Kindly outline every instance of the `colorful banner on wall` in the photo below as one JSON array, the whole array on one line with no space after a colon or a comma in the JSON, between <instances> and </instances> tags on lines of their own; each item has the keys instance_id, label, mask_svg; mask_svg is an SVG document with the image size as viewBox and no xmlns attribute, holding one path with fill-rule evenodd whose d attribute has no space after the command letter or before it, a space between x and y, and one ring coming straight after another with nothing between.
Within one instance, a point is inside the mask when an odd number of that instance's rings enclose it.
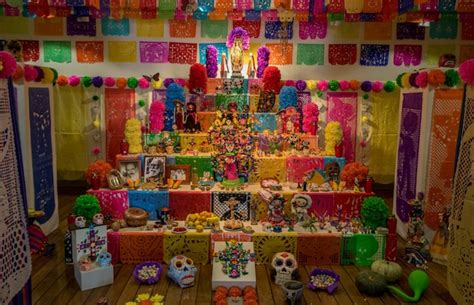
<instances>
[{"instance_id":1,"label":"colorful banner on wall","mask_svg":"<svg viewBox=\"0 0 474 305\"><path fill-rule=\"evenodd\" d=\"M338 121L341 125L343 133L344 156L348 163L355 161L356 157L357 116L357 92L329 92L327 95L327 113L326 122L334 121Z\"/></svg>"},{"instance_id":2,"label":"colorful banner on wall","mask_svg":"<svg viewBox=\"0 0 474 305\"><path fill-rule=\"evenodd\" d=\"M398 155L395 192L396 190L396 205L397 215L402 222L407 222L409 217L409 201L416 198L417 181L418 159L421 124L422 115L423 93L415 92L417 93L404 93L403 97L400 123L400 127L398 149Z\"/></svg>"}]
</instances>

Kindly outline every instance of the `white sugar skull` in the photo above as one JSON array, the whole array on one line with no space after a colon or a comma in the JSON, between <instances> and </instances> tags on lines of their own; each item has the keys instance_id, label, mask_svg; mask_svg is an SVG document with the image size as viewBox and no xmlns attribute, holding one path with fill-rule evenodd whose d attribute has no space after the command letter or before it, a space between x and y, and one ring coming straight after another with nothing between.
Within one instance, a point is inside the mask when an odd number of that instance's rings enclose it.
<instances>
[{"instance_id":1,"label":"white sugar skull","mask_svg":"<svg viewBox=\"0 0 474 305\"><path fill-rule=\"evenodd\" d=\"M190 287L194 285L195 277L197 270L192 259L183 255L177 255L171 259L168 271L168 276L174 281L182 288Z\"/></svg>"},{"instance_id":2,"label":"white sugar skull","mask_svg":"<svg viewBox=\"0 0 474 305\"><path fill-rule=\"evenodd\" d=\"M298 273L297 269L298 265L296 260L293 254L286 252L277 252L273 257L271 265L274 268L273 273L275 277L275 283L281 285L288 281L295 280L297 277Z\"/></svg>"},{"instance_id":3,"label":"white sugar skull","mask_svg":"<svg viewBox=\"0 0 474 305\"><path fill-rule=\"evenodd\" d=\"M81 216L77 216L75 219L75 226L79 228L84 228L86 225L86 221L85 217Z\"/></svg>"},{"instance_id":4,"label":"white sugar skull","mask_svg":"<svg viewBox=\"0 0 474 305\"><path fill-rule=\"evenodd\" d=\"M106 267L110 265L111 263L112 258L110 253L105 251L104 251L100 253L97 258L97 262L100 267Z\"/></svg>"},{"instance_id":5,"label":"white sugar skull","mask_svg":"<svg viewBox=\"0 0 474 305\"><path fill-rule=\"evenodd\" d=\"M93 216L93 223L97 225L101 225L104 224L104 217L102 213L98 213Z\"/></svg>"}]
</instances>

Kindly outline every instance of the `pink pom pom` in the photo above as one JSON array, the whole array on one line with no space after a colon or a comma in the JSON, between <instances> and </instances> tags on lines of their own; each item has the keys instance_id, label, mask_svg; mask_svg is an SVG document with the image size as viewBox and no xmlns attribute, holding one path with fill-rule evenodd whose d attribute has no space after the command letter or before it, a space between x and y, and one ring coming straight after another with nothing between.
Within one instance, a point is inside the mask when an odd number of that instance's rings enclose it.
<instances>
[{"instance_id":1,"label":"pink pom pom","mask_svg":"<svg viewBox=\"0 0 474 305\"><path fill-rule=\"evenodd\" d=\"M24 76L25 80L29 82L33 81L37 78L38 74L37 70L32 66L28 65L25 65L24 70Z\"/></svg>"},{"instance_id":2,"label":"pink pom pom","mask_svg":"<svg viewBox=\"0 0 474 305\"><path fill-rule=\"evenodd\" d=\"M69 85L74 87L80 84L80 77L73 75L69 77Z\"/></svg>"},{"instance_id":3,"label":"pink pom pom","mask_svg":"<svg viewBox=\"0 0 474 305\"><path fill-rule=\"evenodd\" d=\"M17 64L15 59L10 53L2 51L0 51L0 64L1 62L3 68L0 71L0 78L5 78L9 77L15 72Z\"/></svg>"},{"instance_id":4,"label":"pink pom pom","mask_svg":"<svg viewBox=\"0 0 474 305\"><path fill-rule=\"evenodd\" d=\"M307 102L303 107L303 131L309 134L314 135L317 133L318 126L318 122L319 110L317 104L311 102Z\"/></svg>"},{"instance_id":5,"label":"pink pom pom","mask_svg":"<svg viewBox=\"0 0 474 305\"><path fill-rule=\"evenodd\" d=\"M423 88L427 87L428 83L428 73L426 72L421 72L416 76L415 83L418 87Z\"/></svg>"},{"instance_id":6,"label":"pink pom pom","mask_svg":"<svg viewBox=\"0 0 474 305\"><path fill-rule=\"evenodd\" d=\"M384 87L384 83L380 81L376 81L372 83L372 90L375 92L380 92L382 91Z\"/></svg>"},{"instance_id":7,"label":"pink pom pom","mask_svg":"<svg viewBox=\"0 0 474 305\"><path fill-rule=\"evenodd\" d=\"M287 80L286 82L285 80L285 86L289 86L294 87L295 85L295 81L291 80Z\"/></svg>"},{"instance_id":8,"label":"pink pom pom","mask_svg":"<svg viewBox=\"0 0 474 305\"><path fill-rule=\"evenodd\" d=\"M318 81L317 85L317 89L320 91L327 91L328 87L328 81L324 80L319 80L321 81Z\"/></svg>"},{"instance_id":9,"label":"pink pom pom","mask_svg":"<svg viewBox=\"0 0 474 305\"><path fill-rule=\"evenodd\" d=\"M464 62L464 63L460 65L459 69L459 73L461 78L466 84L470 84L470 85L474 84L474 59L471 59Z\"/></svg>"},{"instance_id":10,"label":"pink pom pom","mask_svg":"<svg viewBox=\"0 0 474 305\"><path fill-rule=\"evenodd\" d=\"M150 107L149 113L150 131L150 132L155 133L157 133L164 129L164 119L165 105L163 102L159 101L153 101Z\"/></svg>"},{"instance_id":11,"label":"pink pom pom","mask_svg":"<svg viewBox=\"0 0 474 305\"><path fill-rule=\"evenodd\" d=\"M339 88L341 91L345 91L349 89L350 89L350 82L346 80L341 80L339 83Z\"/></svg>"},{"instance_id":12,"label":"pink pom pom","mask_svg":"<svg viewBox=\"0 0 474 305\"><path fill-rule=\"evenodd\" d=\"M181 79L175 79L175 83L179 84L180 86L185 87L187 83L188 82L184 79L180 78Z\"/></svg>"},{"instance_id":13,"label":"pink pom pom","mask_svg":"<svg viewBox=\"0 0 474 305\"><path fill-rule=\"evenodd\" d=\"M138 85L141 89L145 89L149 88L150 84L148 80L142 77L138 81Z\"/></svg>"},{"instance_id":14,"label":"pink pom pom","mask_svg":"<svg viewBox=\"0 0 474 305\"><path fill-rule=\"evenodd\" d=\"M108 77L104 78L104 83L106 87L111 87L115 86L115 79L112 77Z\"/></svg>"}]
</instances>

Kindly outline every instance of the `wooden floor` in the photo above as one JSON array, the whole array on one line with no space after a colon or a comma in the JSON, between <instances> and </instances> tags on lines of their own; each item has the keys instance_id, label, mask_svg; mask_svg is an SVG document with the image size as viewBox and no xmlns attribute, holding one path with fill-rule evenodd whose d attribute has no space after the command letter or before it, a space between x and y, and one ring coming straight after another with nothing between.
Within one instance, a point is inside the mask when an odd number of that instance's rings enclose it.
<instances>
[{"instance_id":1,"label":"wooden floor","mask_svg":"<svg viewBox=\"0 0 474 305\"><path fill-rule=\"evenodd\" d=\"M60 228L50 235L50 242L56 243L56 250L53 257L46 257L38 255L33 258L32 284L33 288L33 304L96 304L96 300L103 296L107 297L109 305L118 304L123 305L127 302L133 300L138 293L159 293L165 296L165 305L183 304L187 305L198 304L211 304L211 265L208 264L199 268L197 283L193 288L181 289L164 276L156 285L152 286L137 285L132 275L133 265L119 265L114 267L115 275L114 284L92 290L81 292L75 280L72 266L63 264L64 250L63 235L66 229L66 218L70 211L76 195L69 192L68 195L59 195L60 207ZM354 281L356 275L361 268L353 266L317 266L332 269L341 276L341 284L332 297L324 292L315 292L305 289L302 304L337 304L341 305L352 304L367 304L371 305L392 304L405 304L388 293L379 298L371 298L362 296L356 288ZM447 290L446 275L446 267L431 263L428 272L432 280L430 287L418 304L456 304ZM282 289L270 280L270 268L262 265L257 267L257 288L260 305L281 305L286 304ZM409 292L406 277L413 268L399 259L404 271L404 275L399 284L405 291ZM308 283L308 274L315 266L300 266L300 272L303 282Z\"/></svg>"}]
</instances>

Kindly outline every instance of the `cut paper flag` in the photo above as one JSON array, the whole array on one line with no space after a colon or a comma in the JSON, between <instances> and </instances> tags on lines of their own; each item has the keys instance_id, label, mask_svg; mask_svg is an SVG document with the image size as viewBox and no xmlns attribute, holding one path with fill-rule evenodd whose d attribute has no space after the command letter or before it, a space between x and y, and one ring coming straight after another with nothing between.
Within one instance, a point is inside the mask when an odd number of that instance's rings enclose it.
<instances>
[{"instance_id":1,"label":"cut paper flag","mask_svg":"<svg viewBox=\"0 0 474 305\"><path fill-rule=\"evenodd\" d=\"M105 36L128 36L130 32L130 30L129 19L109 19L103 18L105 19L101 19L102 25L102 34Z\"/></svg>"},{"instance_id":2,"label":"cut paper flag","mask_svg":"<svg viewBox=\"0 0 474 305\"><path fill-rule=\"evenodd\" d=\"M392 22L364 22L364 40L372 40L376 41L387 40L391 40L392 38Z\"/></svg>"},{"instance_id":3,"label":"cut paper flag","mask_svg":"<svg viewBox=\"0 0 474 305\"><path fill-rule=\"evenodd\" d=\"M346 14L358 14L362 12L364 7L364 0L345 0L344 2Z\"/></svg>"},{"instance_id":4,"label":"cut paper flag","mask_svg":"<svg viewBox=\"0 0 474 305\"><path fill-rule=\"evenodd\" d=\"M263 11L268 10L271 6L271 0L254 0L254 9L257 10Z\"/></svg>"},{"instance_id":5,"label":"cut paper flag","mask_svg":"<svg viewBox=\"0 0 474 305\"><path fill-rule=\"evenodd\" d=\"M29 32L29 21L32 19L21 17L12 17L0 16L0 33L3 34L28 34ZM11 26L14 24L16 26Z\"/></svg>"},{"instance_id":6,"label":"cut paper flag","mask_svg":"<svg viewBox=\"0 0 474 305\"><path fill-rule=\"evenodd\" d=\"M360 65L365 66L384 66L388 65L389 59L389 53L390 45L362 44L361 47L360 61Z\"/></svg>"},{"instance_id":7,"label":"cut paper flag","mask_svg":"<svg viewBox=\"0 0 474 305\"><path fill-rule=\"evenodd\" d=\"M411 10L414 6L414 0L399 0L398 3L398 11L399 15L403 14Z\"/></svg>"},{"instance_id":8,"label":"cut paper flag","mask_svg":"<svg viewBox=\"0 0 474 305\"><path fill-rule=\"evenodd\" d=\"M176 0L159 0L159 10L162 11L174 11L176 8Z\"/></svg>"},{"instance_id":9,"label":"cut paper flag","mask_svg":"<svg viewBox=\"0 0 474 305\"><path fill-rule=\"evenodd\" d=\"M474 23L471 19L471 21L462 21L461 24L461 39L464 40L474 40Z\"/></svg>"},{"instance_id":10,"label":"cut paper flag","mask_svg":"<svg viewBox=\"0 0 474 305\"><path fill-rule=\"evenodd\" d=\"M136 19L136 35L139 37L154 37L158 38L163 37L164 33L164 21L161 19L156 18L158 19Z\"/></svg>"},{"instance_id":11,"label":"cut paper flag","mask_svg":"<svg viewBox=\"0 0 474 305\"><path fill-rule=\"evenodd\" d=\"M324 44L297 44L297 65L324 65L324 51L325 47Z\"/></svg>"},{"instance_id":12,"label":"cut paper flag","mask_svg":"<svg viewBox=\"0 0 474 305\"><path fill-rule=\"evenodd\" d=\"M206 50L207 46L212 45L216 47L218 56L217 57L218 62L219 66L221 62L222 53L225 53L228 59L228 49L225 43L200 43L199 46L199 61L200 63L205 65L206 63ZM256 56L256 54L253 55Z\"/></svg>"},{"instance_id":13,"label":"cut paper flag","mask_svg":"<svg viewBox=\"0 0 474 305\"><path fill-rule=\"evenodd\" d=\"M420 40L424 40L425 36L425 27L421 26L417 23L406 22L404 23L397 23L396 34L396 39L401 40L407 39Z\"/></svg>"},{"instance_id":14,"label":"cut paper flag","mask_svg":"<svg viewBox=\"0 0 474 305\"><path fill-rule=\"evenodd\" d=\"M459 64L461 64L465 62L465 61L469 59L474 58L474 45L461 45L460 48Z\"/></svg>"},{"instance_id":15,"label":"cut paper flag","mask_svg":"<svg viewBox=\"0 0 474 305\"><path fill-rule=\"evenodd\" d=\"M410 66L410 65L417 66L421 63L422 55L422 45L395 45L394 50L394 59L393 61L394 65L399 66L401 65Z\"/></svg>"},{"instance_id":16,"label":"cut paper flag","mask_svg":"<svg viewBox=\"0 0 474 305\"><path fill-rule=\"evenodd\" d=\"M196 62L197 58L197 44L193 43L185 43L169 42L169 53L168 58L170 63L183 64L192 64Z\"/></svg>"},{"instance_id":17,"label":"cut paper flag","mask_svg":"<svg viewBox=\"0 0 474 305\"><path fill-rule=\"evenodd\" d=\"M213 39L224 38L227 36L228 30L228 21L226 20L202 20L201 23L201 38L211 38Z\"/></svg>"},{"instance_id":18,"label":"cut paper flag","mask_svg":"<svg viewBox=\"0 0 474 305\"><path fill-rule=\"evenodd\" d=\"M367 1L362 1L364 2L363 13L380 13L382 10L384 4L384 0L365 0Z\"/></svg>"},{"instance_id":19,"label":"cut paper flag","mask_svg":"<svg viewBox=\"0 0 474 305\"><path fill-rule=\"evenodd\" d=\"M71 63L71 41L43 41L44 62Z\"/></svg>"},{"instance_id":20,"label":"cut paper flag","mask_svg":"<svg viewBox=\"0 0 474 305\"><path fill-rule=\"evenodd\" d=\"M76 54L78 63L99 63L104 61L104 46L102 41L76 41Z\"/></svg>"},{"instance_id":21,"label":"cut paper flag","mask_svg":"<svg viewBox=\"0 0 474 305\"><path fill-rule=\"evenodd\" d=\"M54 17L56 18L35 18L34 21L34 33L35 35L44 36L60 36L64 35L64 18L60 18Z\"/></svg>"},{"instance_id":22,"label":"cut paper flag","mask_svg":"<svg viewBox=\"0 0 474 305\"><path fill-rule=\"evenodd\" d=\"M360 23L358 22L343 22L337 25L333 25L329 27L329 37L333 38L335 40L340 40L342 41L358 39L360 36Z\"/></svg>"},{"instance_id":23,"label":"cut paper flag","mask_svg":"<svg viewBox=\"0 0 474 305\"><path fill-rule=\"evenodd\" d=\"M458 18L456 12L451 14L442 14L439 20L430 23L430 38L435 39L456 39L458 31Z\"/></svg>"},{"instance_id":24,"label":"cut paper flag","mask_svg":"<svg viewBox=\"0 0 474 305\"><path fill-rule=\"evenodd\" d=\"M427 50L425 58L425 64L426 64L433 67L438 67L438 63L441 56L447 54L451 54L455 55L456 46L453 44L450 44L446 45L428 45Z\"/></svg>"},{"instance_id":25,"label":"cut paper flag","mask_svg":"<svg viewBox=\"0 0 474 305\"><path fill-rule=\"evenodd\" d=\"M73 16L68 16L67 19L67 35L70 36L96 36L96 19L93 17L83 18L88 20L86 20Z\"/></svg>"},{"instance_id":26,"label":"cut paper flag","mask_svg":"<svg viewBox=\"0 0 474 305\"><path fill-rule=\"evenodd\" d=\"M323 39L326 37L327 33L327 28L328 26L327 21L319 21L317 20L313 22L299 22L299 38L305 40L309 38L312 39L317 39L315 38Z\"/></svg>"},{"instance_id":27,"label":"cut paper flag","mask_svg":"<svg viewBox=\"0 0 474 305\"><path fill-rule=\"evenodd\" d=\"M294 0L292 6L293 6L293 10L297 11L301 11L308 10L310 5L310 0Z\"/></svg>"},{"instance_id":28,"label":"cut paper flag","mask_svg":"<svg viewBox=\"0 0 474 305\"><path fill-rule=\"evenodd\" d=\"M137 51L136 48L136 41L108 41L108 60L111 62L132 62L130 63L136 62Z\"/></svg>"},{"instance_id":29,"label":"cut paper flag","mask_svg":"<svg viewBox=\"0 0 474 305\"><path fill-rule=\"evenodd\" d=\"M293 37L293 22L288 22L287 25L286 29L284 29L284 23L283 23L279 21L274 21L276 22L265 22L265 38L268 39L280 39L283 34L287 34L287 39L292 39Z\"/></svg>"},{"instance_id":30,"label":"cut paper flag","mask_svg":"<svg viewBox=\"0 0 474 305\"><path fill-rule=\"evenodd\" d=\"M289 43L285 44L266 44L266 46L270 51L270 57L269 64L272 65L290 65L292 64L293 52L293 44Z\"/></svg>"},{"instance_id":31,"label":"cut paper flag","mask_svg":"<svg viewBox=\"0 0 474 305\"><path fill-rule=\"evenodd\" d=\"M39 50L39 41L35 40L20 40L20 42L22 46L22 51L23 59L26 63L30 61L35 62L39 60L40 59Z\"/></svg>"},{"instance_id":32,"label":"cut paper flag","mask_svg":"<svg viewBox=\"0 0 474 305\"><path fill-rule=\"evenodd\" d=\"M329 44L329 53L328 51L329 56L328 60L331 65L351 65L356 63L357 55L357 44Z\"/></svg>"},{"instance_id":33,"label":"cut paper flag","mask_svg":"<svg viewBox=\"0 0 474 305\"><path fill-rule=\"evenodd\" d=\"M177 38L194 38L196 35L196 30L197 22L194 20L169 20L169 25L170 37Z\"/></svg>"},{"instance_id":34,"label":"cut paper flag","mask_svg":"<svg viewBox=\"0 0 474 305\"><path fill-rule=\"evenodd\" d=\"M250 38L257 38L260 36L261 22L259 21L252 21L241 20L237 21L233 21L233 28L240 27L244 28L248 33Z\"/></svg>"},{"instance_id":35,"label":"cut paper flag","mask_svg":"<svg viewBox=\"0 0 474 305\"><path fill-rule=\"evenodd\" d=\"M327 8L327 12L330 13L344 13L344 0L326 0Z\"/></svg>"},{"instance_id":36,"label":"cut paper flag","mask_svg":"<svg viewBox=\"0 0 474 305\"><path fill-rule=\"evenodd\" d=\"M439 0L439 8L440 12L454 12L455 10L456 0Z\"/></svg>"},{"instance_id":37,"label":"cut paper flag","mask_svg":"<svg viewBox=\"0 0 474 305\"><path fill-rule=\"evenodd\" d=\"M164 63L168 62L168 42L158 42L140 41L140 63Z\"/></svg>"}]
</instances>

